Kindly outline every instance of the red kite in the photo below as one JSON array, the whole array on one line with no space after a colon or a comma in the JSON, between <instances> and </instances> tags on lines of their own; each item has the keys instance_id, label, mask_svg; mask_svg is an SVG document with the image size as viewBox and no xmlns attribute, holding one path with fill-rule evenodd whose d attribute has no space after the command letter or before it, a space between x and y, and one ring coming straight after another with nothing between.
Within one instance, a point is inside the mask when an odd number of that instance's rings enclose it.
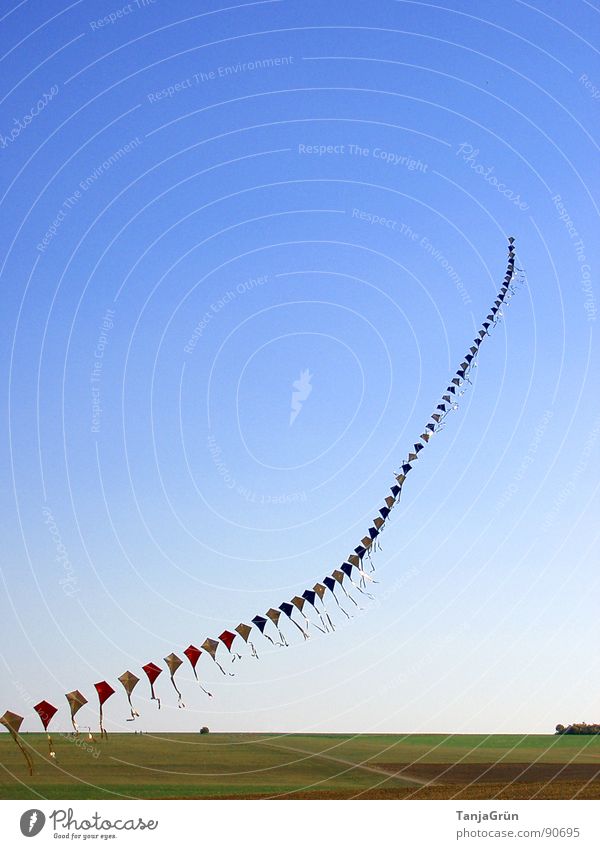
<instances>
[{"instance_id":1,"label":"red kite","mask_svg":"<svg viewBox=\"0 0 600 849\"><path fill-rule=\"evenodd\" d=\"M236 652L232 652L232 646L237 634L227 630L224 630L220 635L218 639L226 646L228 650L233 656L233 660L237 659L241 659L242 656Z\"/></svg>"},{"instance_id":2,"label":"red kite","mask_svg":"<svg viewBox=\"0 0 600 849\"><path fill-rule=\"evenodd\" d=\"M50 757L55 759L56 755L53 749L52 739L48 730L48 726L51 720L56 713L58 709L48 702L44 700L34 706L34 710L38 713L43 726L46 732L49 745L49 751Z\"/></svg>"},{"instance_id":3,"label":"red kite","mask_svg":"<svg viewBox=\"0 0 600 849\"><path fill-rule=\"evenodd\" d=\"M156 697L154 690L154 683L163 670L151 661L142 667L148 678L150 683L151 693L151 700L156 700L158 703L158 709L161 709L161 704L160 699Z\"/></svg>"},{"instance_id":4,"label":"red kite","mask_svg":"<svg viewBox=\"0 0 600 849\"><path fill-rule=\"evenodd\" d=\"M208 696L212 698L212 694L206 690L203 686L199 681L198 676L196 670L196 666L199 659L202 653L200 649L191 644L187 649L183 652L190 662L196 679L198 681L201 688Z\"/></svg>"},{"instance_id":5,"label":"red kite","mask_svg":"<svg viewBox=\"0 0 600 849\"><path fill-rule=\"evenodd\" d=\"M94 685L98 694L99 702L99 724L101 737L107 737L107 733L103 725L103 704L113 695L115 691L109 683L105 681L101 681Z\"/></svg>"},{"instance_id":6,"label":"red kite","mask_svg":"<svg viewBox=\"0 0 600 849\"><path fill-rule=\"evenodd\" d=\"M266 613L266 617L273 623L277 630L281 643L276 643L272 640L273 644L281 647L289 645L279 625L281 614L281 610L273 608L270 608Z\"/></svg>"}]
</instances>

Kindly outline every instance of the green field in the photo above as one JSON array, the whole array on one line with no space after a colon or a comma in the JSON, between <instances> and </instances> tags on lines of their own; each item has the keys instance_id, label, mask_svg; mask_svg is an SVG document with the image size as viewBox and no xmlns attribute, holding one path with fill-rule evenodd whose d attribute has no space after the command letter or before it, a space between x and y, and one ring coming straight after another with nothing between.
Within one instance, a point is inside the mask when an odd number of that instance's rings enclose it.
<instances>
[{"instance_id":1,"label":"green field","mask_svg":"<svg viewBox=\"0 0 600 849\"><path fill-rule=\"evenodd\" d=\"M537 735L415 735L149 734L115 734L102 741L88 742L86 736L54 735L57 763L49 760L46 737L40 734L24 734L23 739L35 761L35 776L29 777L22 754L7 734L0 735L0 799L243 798L600 798L600 737Z\"/></svg>"}]
</instances>

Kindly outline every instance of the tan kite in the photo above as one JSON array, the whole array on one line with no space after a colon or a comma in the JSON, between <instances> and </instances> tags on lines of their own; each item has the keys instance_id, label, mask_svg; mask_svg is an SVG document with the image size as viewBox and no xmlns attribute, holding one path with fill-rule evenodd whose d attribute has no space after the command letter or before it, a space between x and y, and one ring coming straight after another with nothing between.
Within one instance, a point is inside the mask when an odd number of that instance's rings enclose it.
<instances>
[{"instance_id":1,"label":"tan kite","mask_svg":"<svg viewBox=\"0 0 600 849\"><path fill-rule=\"evenodd\" d=\"M185 706L182 699L182 695L175 683L174 676L176 672L182 664L183 662L176 654L172 653L163 659L166 663L170 673L170 679L178 697L178 708L184 708Z\"/></svg>"},{"instance_id":2,"label":"tan kite","mask_svg":"<svg viewBox=\"0 0 600 849\"><path fill-rule=\"evenodd\" d=\"M140 715L133 707L131 699L131 695L135 687L139 682L140 679L135 675L129 671L125 671L118 679L123 686L126 692L131 712L131 717L125 721L133 721Z\"/></svg>"},{"instance_id":3,"label":"tan kite","mask_svg":"<svg viewBox=\"0 0 600 849\"><path fill-rule=\"evenodd\" d=\"M329 614L327 608L325 601L325 597L327 590L327 586L323 583L316 583L313 588L314 592L319 599L323 608L323 612L326 618L330 625L332 630L336 630ZM336 602L339 604L336 597ZM331 578L328 580L332 580Z\"/></svg>"},{"instance_id":4,"label":"tan kite","mask_svg":"<svg viewBox=\"0 0 600 849\"><path fill-rule=\"evenodd\" d=\"M347 591L343 583L344 578L345 576L344 572L336 569L332 572L332 576L339 585L349 600L353 602L358 608L359 606L357 602Z\"/></svg>"},{"instance_id":5,"label":"tan kite","mask_svg":"<svg viewBox=\"0 0 600 849\"><path fill-rule=\"evenodd\" d=\"M323 633L326 633L326 631L315 623L308 619L308 618L304 612L304 608L307 600L304 596L295 596L291 601L292 605L293 604L303 617L306 624L307 632L311 623L316 628Z\"/></svg>"},{"instance_id":6,"label":"tan kite","mask_svg":"<svg viewBox=\"0 0 600 849\"><path fill-rule=\"evenodd\" d=\"M219 645L219 641L209 638L207 638L202 645L201 648L205 650L212 658L215 663L224 675L233 675L233 673L227 673L223 668L217 659L216 655Z\"/></svg>"},{"instance_id":7,"label":"tan kite","mask_svg":"<svg viewBox=\"0 0 600 849\"><path fill-rule=\"evenodd\" d=\"M313 590L307 589L302 593L302 597L312 606L315 612L319 617L323 625L323 633L329 632L329 627L322 613L316 605L317 593ZM335 630L334 626L329 618L329 623L331 627L331 630Z\"/></svg>"},{"instance_id":8,"label":"tan kite","mask_svg":"<svg viewBox=\"0 0 600 849\"><path fill-rule=\"evenodd\" d=\"M289 645L284 635L279 626L279 623L281 615L281 610L273 608L270 608L265 614L268 619L273 623L276 628L281 642L274 644L282 647Z\"/></svg>"},{"instance_id":9,"label":"tan kite","mask_svg":"<svg viewBox=\"0 0 600 849\"><path fill-rule=\"evenodd\" d=\"M255 647L252 641L248 640L252 630L251 626L244 623L241 623L234 629L249 646L253 657L258 658L258 655Z\"/></svg>"},{"instance_id":10,"label":"tan kite","mask_svg":"<svg viewBox=\"0 0 600 849\"><path fill-rule=\"evenodd\" d=\"M309 639L309 634L292 616L293 611L295 606L289 602L282 602L279 606L279 608L289 619L302 634L305 640Z\"/></svg>"},{"instance_id":11,"label":"tan kite","mask_svg":"<svg viewBox=\"0 0 600 849\"><path fill-rule=\"evenodd\" d=\"M0 724L4 725L11 735L14 741L21 751L27 763L30 776L33 776L33 762L19 735L19 730L23 721L23 717L11 711L6 711L0 719Z\"/></svg>"},{"instance_id":12,"label":"tan kite","mask_svg":"<svg viewBox=\"0 0 600 849\"><path fill-rule=\"evenodd\" d=\"M79 728L75 719L76 714L88 701L78 689L66 694L66 698L69 704L72 724L75 732L79 734Z\"/></svg>"}]
</instances>

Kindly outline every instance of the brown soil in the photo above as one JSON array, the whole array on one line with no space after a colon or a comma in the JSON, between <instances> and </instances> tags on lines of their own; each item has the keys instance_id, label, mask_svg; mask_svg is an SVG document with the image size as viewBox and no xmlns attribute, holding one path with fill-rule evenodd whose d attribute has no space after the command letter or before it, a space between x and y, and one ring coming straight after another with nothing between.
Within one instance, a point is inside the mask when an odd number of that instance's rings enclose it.
<instances>
[{"instance_id":1,"label":"brown soil","mask_svg":"<svg viewBox=\"0 0 600 849\"><path fill-rule=\"evenodd\" d=\"M528 799L600 799L600 781L550 781L548 782L517 782L512 784L492 783L475 783L467 787L454 784L422 786L414 789L404 788L366 790L360 795L335 791L319 791L311 792L303 791L275 797L262 795L205 797L176 797L181 798L259 799L270 798L316 800L367 799L391 800L406 799L438 799L487 800L498 799L505 800Z\"/></svg>"},{"instance_id":2,"label":"brown soil","mask_svg":"<svg viewBox=\"0 0 600 849\"><path fill-rule=\"evenodd\" d=\"M600 764L581 763L577 764L551 763L516 763L512 762L443 764L427 763L404 764L400 763L373 763L372 765L396 775L430 781L435 784L450 785L466 785L472 783L483 783L506 784L512 782L541 782L554 781L567 782L574 781L584 783L588 781L600 780Z\"/></svg>"}]
</instances>

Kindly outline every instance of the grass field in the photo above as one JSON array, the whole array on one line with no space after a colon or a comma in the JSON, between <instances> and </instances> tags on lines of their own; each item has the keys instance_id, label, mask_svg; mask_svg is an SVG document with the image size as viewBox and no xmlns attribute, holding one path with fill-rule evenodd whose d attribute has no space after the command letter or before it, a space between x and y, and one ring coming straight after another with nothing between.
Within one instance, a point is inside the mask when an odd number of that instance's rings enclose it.
<instances>
[{"instance_id":1,"label":"grass field","mask_svg":"<svg viewBox=\"0 0 600 849\"><path fill-rule=\"evenodd\" d=\"M156 734L113 734L107 740L88 743L85 736L54 735L57 763L50 760L45 735L27 733L23 738L35 761L35 775L30 779L21 753L7 734L0 735L0 799L235 798L421 798L504 799L535 798L600 798L600 737L536 735L400 735Z\"/></svg>"}]
</instances>

